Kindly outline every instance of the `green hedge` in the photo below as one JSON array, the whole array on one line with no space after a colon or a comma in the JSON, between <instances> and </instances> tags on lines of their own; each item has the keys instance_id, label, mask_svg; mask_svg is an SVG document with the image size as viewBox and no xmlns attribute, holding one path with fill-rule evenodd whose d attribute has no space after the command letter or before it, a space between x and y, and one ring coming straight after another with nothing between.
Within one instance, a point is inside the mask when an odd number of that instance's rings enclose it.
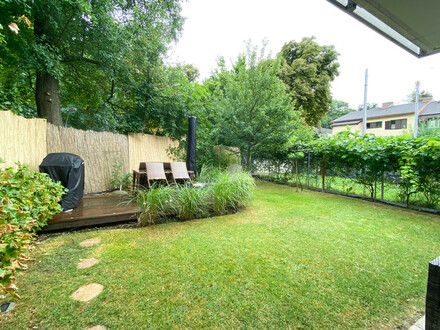
<instances>
[{"instance_id":1,"label":"green hedge","mask_svg":"<svg viewBox=\"0 0 440 330\"><path fill-rule=\"evenodd\" d=\"M25 263L29 258L28 253L35 238L35 232L47 223L54 214L61 211L59 202L64 191L61 185L52 181L47 175L32 171L27 165L17 164L17 169L12 168L0 169L0 212L1 216L0 223L0 292L6 292L14 296L18 296L16 287L14 282L16 274L26 269Z\"/></svg>"},{"instance_id":2,"label":"green hedge","mask_svg":"<svg viewBox=\"0 0 440 330\"><path fill-rule=\"evenodd\" d=\"M362 135L349 131L344 131L332 136L320 139L316 145L315 151L321 153L325 162L331 165L332 169L345 176L353 176L353 180L362 184L373 194L374 183L378 182L391 173L398 176L397 184L400 192L401 200L409 204L411 196L418 194L424 196L426 206L435 206L440 200L440 137L426 136L419 138L414 138L409 136L381 137L370 134Z\"/></svg>"}]
</instances>

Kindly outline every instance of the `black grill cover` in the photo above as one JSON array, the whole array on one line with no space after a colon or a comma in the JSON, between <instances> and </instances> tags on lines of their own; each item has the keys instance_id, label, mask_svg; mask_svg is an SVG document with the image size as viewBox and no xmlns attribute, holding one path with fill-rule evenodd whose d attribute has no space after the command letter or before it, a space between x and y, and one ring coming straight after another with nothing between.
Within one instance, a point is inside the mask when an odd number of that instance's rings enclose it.
<instances>
[{"instance_id":1,"label":"black grill cover","mask_svg":"<svg viewBox=\"0 0 440 330\"><path fill-rule=\"evenodd\" d=\"M68 191L62 198L60 203L63 210L73 209L79 206L84 193L84 162L82 158L74 154L66 153L52 153L47 155L39 166L40 172L48 174L52 180L60 182L62 186L68 189Z\"/></svg>"}]
</instances>

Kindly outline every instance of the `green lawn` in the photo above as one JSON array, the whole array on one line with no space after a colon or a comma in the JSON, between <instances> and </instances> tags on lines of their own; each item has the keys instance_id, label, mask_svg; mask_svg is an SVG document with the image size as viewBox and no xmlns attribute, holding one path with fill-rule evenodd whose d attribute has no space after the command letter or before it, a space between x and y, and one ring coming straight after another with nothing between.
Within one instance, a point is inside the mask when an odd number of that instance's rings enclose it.
<instances>
[{"instance_id":1,"label":"green lawn","mask_svg":"<svg viewBox=\"0 0 440 330\"><path fill-rule=\"evenodd\" d=\"M61 235L41 242L33 255L36 260L18 280L22 299L12 312L0 316L0 329L22 329L35 327L41 329L80 329L99 324L115 329L204 327L227 328L356 328L405 327L417 319L424 309L428 262L440 255L440 217L343 197L306 191L297 193L294 188L258 181L255 198L250 207L234 215L134 229L93 231ZM104 292L88 303L77 302L68 297L79 287L90 282L104 284ZM86 270L75 269L79 259L92 256L100 259L100 263ZM78 242L95 237L101 238L101 245L87 248L80 247Z\"/></svg>"}]
</instances>

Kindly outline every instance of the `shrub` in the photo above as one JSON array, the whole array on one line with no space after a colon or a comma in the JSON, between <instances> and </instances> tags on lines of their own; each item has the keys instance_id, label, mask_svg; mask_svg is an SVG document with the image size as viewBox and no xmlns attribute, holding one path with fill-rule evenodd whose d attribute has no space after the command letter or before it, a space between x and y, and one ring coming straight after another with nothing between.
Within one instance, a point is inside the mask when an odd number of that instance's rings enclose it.
<instances>
[{"instance_id":1,"label":"shrub","mask_svg":"<svg viewBox=\"0 0 440 330\"><path fill-rule=\"evenodd\" d=\"M17 164L17 171L12 168L0 169L0 212L2 215L0 221L0 291L19 297L16 291L17 289L14 283L16 274L26 269L24 262L29 260L28 253L32 245L31 244L35 237L35 232L46 224L48 220L56 213L62 210L60 205L58 204L64 191L61 185L52 181L46 174L31 171L28 165Z\"/></svg>"}]
</instances>

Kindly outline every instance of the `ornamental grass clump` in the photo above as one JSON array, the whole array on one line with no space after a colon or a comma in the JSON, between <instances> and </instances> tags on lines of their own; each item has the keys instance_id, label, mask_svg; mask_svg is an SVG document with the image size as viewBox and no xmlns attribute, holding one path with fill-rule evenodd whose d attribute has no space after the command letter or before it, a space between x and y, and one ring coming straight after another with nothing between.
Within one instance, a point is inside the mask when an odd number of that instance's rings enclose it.
<instances>
[{"instance_id":1,"label":"ornamental grass clump","mask_svg":"<svg viewBox=\"0 0 440 330\"><path fill-rule=\"evenodd\" d=\"M53 181L45 174L31 171L28 165L17 164L17 170L11 167L0 170L0 211L1 215L0 222L0 293L5 292L13 296L19 297L15 283L16 274L26 269L25 262L29 260L29 252L35 237L35 232L44 226L53 215L62 211L61 207L58 203L64 193L64 189L60 184Z\"/></svg>"},{"instance_id":2,"label":"ornamental grass clump","mask_svg":"<svg viewBox=\"0 0 440 330\"><path fill-rule=\"evenodd\" d=\"M176 189L168 186L154 185L148 190L142 190L138 192L136 199L137 203L141 209L138 221L140 226L144 226L154 224L161 218L166 216L168 214L174 213L175 209L174 206L176 198Z\"/></svg>"},{"instance_id":3,"label":"ornamental grass clump","mask_svg":"<svg viewBox=\"0 0 440 330\"><path fill-rule=\"evenodd\" d=\"M208 201L207 196L208 190L204 189L197 188L193 188L190 186L183 186L177 190L176 210L178 217L182 220L189 220L197 218L210 216L209 215Z\"/></svg>"},{"instance_id":4,"label":"ornamental grass clump","mask_svg":"<svg viewBox=\"0 0 440 330\"><path fill-rule=\"evenodd\" d=\"M214 214L219 215L230 213L232 211L236 211L238 208L243 207L251 200L255 185L254 180L248 173L241 173L232 175L222 171L218 178L218 182L211 187L213 203L213 208Z\"/></svg>"},{"instance_id":5,"label":"ornamental grass clump","mask_svg":"<svg viewBox=\"0 0 440 330\"><path fill-rule=\"evenodd\" d=\"M251 200L255 186L253 178L248 173L241 173L232 175L212 167L204 167L199 178L200 181L206 180L209 185L205 187L192 187L188 185L182 186L153 186L150 190L139 191L136 198L137 202L141 209L141 213L139 217L139 225L144 226L154 224L161 218L176 217L184 221L203 217L207 217L211 214L218 215L222 215L234 212L238 209L245 206Z\"/></svg>"}]
</instances>

